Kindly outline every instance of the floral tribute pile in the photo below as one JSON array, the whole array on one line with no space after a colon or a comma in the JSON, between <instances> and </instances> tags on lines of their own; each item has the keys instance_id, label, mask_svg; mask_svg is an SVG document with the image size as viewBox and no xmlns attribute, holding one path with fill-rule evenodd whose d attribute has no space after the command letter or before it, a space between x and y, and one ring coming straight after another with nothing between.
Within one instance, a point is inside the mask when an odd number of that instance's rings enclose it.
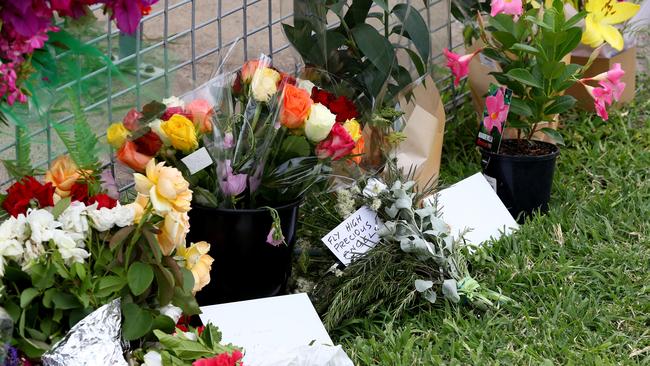
<instances>
[{"instance_id":1,"label":"floral tribute pile","mask_svg":"<svg viewBox=\"0 0 650 366\"><path fill-rule=\"evenodd\" d=\"M15 324L9 354L20 360L36 360L66 334L71 327L95 309L121 297L122 337L138 348L146 340L158 338L164 346L170 337L193 338L187 333L180 335L182 324L177 325L180 315L191 316L201 312L193 295L210 282L210 271L213 260L208 254L210 246L207 242L187 243L186 236L190 229L187 212L191 209L192 191L179 170L152 159L147 163L142 173L134 173L138 196L123 204L119 201L114 181L109 171L100 172L94 149L83 149L82 144L68 156L61 156L53 162L41 181L32 174L18 178L2 197L1 206L6 218L0 225L0 308L4 308ZM200 358L208 359L225 352L229 358L236 348L219 345L216 328L210 326L209 338L190 339L205 348L202 353L194 353L191 360L179 350L177 356L188 364ZM92 132L83 119L74 129L78 135L61 135L64 141L86 139ZM130 357L144 362L135 351ZM168 356L176 348L169 346ZM26 166L22 171L31 171Z\"/></svg>"},{"instance_id":2,"label":"floral tribute pile","mask_svg":"<svg viewBox=\"0 0 650 366\"><path fill-rule=\"evenodd\" d=\"M112 124L107 131L108 142L116 149L118 160L137 171L142 171L151 159L163 160L168 165L178 168L190 183L197 202L208 207L251 208L275 205L297 199L313 184L326 178L329 162L346 158L358 162L364 146L356 105L346 97L336 95L319 88L309 81L297 79L272 67L267 58L246 62L237 74L221 75L207 84L217 84L218 95L210 94L210 100L188 96L182 99L174 97L148 103L140 112L134 109L128 112L122 122ZM182 159L205 148L211 159L209 168L195 172L183 163Z\"/></svg>"},{"instance_id":3,"label":"floral tribute pile","mask_svg":"<svg viewBox=\"0 0 650 366\"><path fill-rule=\"evenodd\" d=\"M22 85L36 69L42 66L36 51L47 53L42 50L45 46L52 33L61 32L60 28L54 25L56 16L77 19L92 14L88 6L95 5L103 5L104 12L110 15L110 20L116 20L118 28L122 31L129 34L134 34L143 15L148 14L151 6L159 0L18 0L1 0L0 5L0 18L2 25L0 33L0 101L12 105L17 101L26 103L28 92L22 88ZM47 58L48 63L53 61Z\"/></svg>"}]
</instances>

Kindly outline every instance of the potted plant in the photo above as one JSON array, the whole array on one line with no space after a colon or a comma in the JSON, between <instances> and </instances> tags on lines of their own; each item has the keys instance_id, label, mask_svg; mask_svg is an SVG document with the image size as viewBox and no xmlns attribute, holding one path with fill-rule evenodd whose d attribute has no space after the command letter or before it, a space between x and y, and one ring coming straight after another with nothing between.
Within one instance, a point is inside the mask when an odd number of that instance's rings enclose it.
<instances>
[{"instance_id":1,"label":"potted plant","mask_svg":"<svg viewBox=\"0 0 650 366\"><path fill-rule=\"evenodd\" d=\"M137 170L151 170L146 164L155 157L181 170L193 190L195 206L188 216L193 229L190 237L203 237L212 244L210 254L215 260L211 283L196 298L202 305L243 300L280 294L284 292L291 269L291 258L297 225L298 211L302 196L315 184L328 178L330 161L347 158L356 159L363 142L355 104L345 97L332 94L308 82L277 71L267 58L245 62L240 71L218 76L182 99L173 97L145 105L141 112L134 110L128 113L123 122L114 124L108 129L108 140L117 150L118 159Z\"/></svg>"},{"instance_id":2,"label":"potted plant","mask_svg":"<svg viewBox=\"0 0 650 366\"><path fill-rule=\"evenodd\" d=\"M482 126L486 141L494 141L494 144L480 144L484 174L496 180L496 191L511 213L520 220L538 210L544 212L548 210L555 161L559 153L558 144L563 144L562 136L558 131L543 125L572 107L576 101L572 96L564 95L564 91L576 82L580 82L592 97L599 116L607 118L606 108L619 98L625 86L620 80L624 73L619 64L607 72L592 78L580 78L585 69L589 67L590 62L583 66L566 63L565 58L580 42L583 35L579 22L584 18L584 13L578 13L567 20L562 2L557 0L548 8L536 8L517 1L505 2L494 0L492 4L492 16L488 17L487 26L479 16L481 38L485 45L481 53L498 64L499 70L490 73L498 82L512 92L509 103L505 102L503 89L495 95L486 98L486 110L483 115ZM446 51L449 66L456 79L467 76L469 63L475 54L462 56ZM517 130L516 135L501 140L504 124ZM539 141L539 134L547 135L555 144ZM598 86L588 85L597 82Z\"/></svg>"},{"instance_id":3,"label":"potted plant","mask_svg":"<svg viewBox=\"0 0 650 366\"><path fill-rule=\"evenodd\" d=\"M319 0L300 3L293 16L293 25L283 24L284 33L291 44L299 54L308 69L316 69L335 83L343 82L357 92L357 103L366 123L366 145L362 166L373 171L381 170L388 151L385 146L391 142L397 144L403 138L393 124L402 115L395 109L401 94L425 77L429 69L429 60L431 53L431 42L428 26L416 8L403 2L396 2L392 7L389 1L350 0L336 2ZM379 20L378 28L370 25Z\"/></svg>"}]
</instances>

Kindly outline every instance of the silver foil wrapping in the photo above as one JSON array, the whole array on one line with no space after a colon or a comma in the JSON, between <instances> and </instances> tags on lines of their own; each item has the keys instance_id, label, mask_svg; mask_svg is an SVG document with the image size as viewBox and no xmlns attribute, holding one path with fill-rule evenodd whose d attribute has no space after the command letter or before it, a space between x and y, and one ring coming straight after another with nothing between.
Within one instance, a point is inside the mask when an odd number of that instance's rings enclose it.
<instances>
[{"instance_id":1,"label":"silver foil wrapping","mask_svg":"<svg viewBox=\"0 0 650 366\"><path fill-rule=\"evenodd\" d=\"M65 337L55 344L52 349L42 356L42 362L44 366L92 366L96 365L109 366L129 366L124 358L121 342L121 318L120 299L117 299L99 308L80 321L67 333Z\"/></svg>"}]
</instances>

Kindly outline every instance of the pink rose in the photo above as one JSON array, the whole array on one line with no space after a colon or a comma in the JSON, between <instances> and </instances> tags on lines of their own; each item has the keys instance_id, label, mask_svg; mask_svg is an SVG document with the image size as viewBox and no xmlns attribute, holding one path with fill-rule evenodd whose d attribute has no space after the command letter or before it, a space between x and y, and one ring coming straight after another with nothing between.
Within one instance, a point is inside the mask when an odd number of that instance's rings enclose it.
<instances>
[{"instance_id":1,"label":"pink rose","mask_svg":"<svg viewBox=\"0 0 650 366\"><path fill-rule=\"evenodd\" d=\"M326 139L320 142L316 147L316 154L320 159L331 158L337 160L350 154L355 147L355 142L346 129L340 123L335 123Z\"/></svg>"},{"instance_id":2,"label":"pink rose","mask_svg":"<svg viewBox=\"0 0 650 366\"><path fill-rule=\"evenodd\" d=\"M198 128L201 133L207 133L212 131L212 123L211 119L214 112L212 105L207 101L203 99L196 99L187 105L186 108L187 112L192 115L192 119L194 123Z\"/></svg>"}]
</instances>

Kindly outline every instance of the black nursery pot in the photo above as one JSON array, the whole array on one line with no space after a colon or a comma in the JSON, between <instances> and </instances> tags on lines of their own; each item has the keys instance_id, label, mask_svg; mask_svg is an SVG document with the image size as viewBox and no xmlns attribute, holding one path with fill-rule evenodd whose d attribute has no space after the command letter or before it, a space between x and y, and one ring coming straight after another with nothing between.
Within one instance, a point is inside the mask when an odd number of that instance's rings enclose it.
<instances>
[{"instance_id":1,"label":"black nursery pot","mask_svg":"<svg viewBox=\"0 0 650 366\"><path fill-rule=\"evenodd\" d=\"M212 266L210 283L195 295L200 306L274 296L285 293L288 279L291 273L291 257L296 238L296 232L300 200L275 208L280 216L282 231L287 245L272 246L265 241L271 228L272 218L268 209L245 209L237 210L208 208L195 204L189 213L191 229L187 239L192 242L205 241L211 243L210 254L214 259Z\"/></svg>"},{"instance_id":2,"label":"black nursery pot","mask_svg":"<svg viewBox=\"0 0 650 366\"><path fill-rule=\"evenodd\" d=\"M497 194L512 215L516 218L519 223L523 223L527 217L529 217L538 210L542 213L547 213L556 161L560 149L552 144L538 141L534 143L548 145L552 152L546 155L534 156L514 156L495 153L481 149L483 173L487 176L496 179Z\"/></svg>"}]
</instances>

